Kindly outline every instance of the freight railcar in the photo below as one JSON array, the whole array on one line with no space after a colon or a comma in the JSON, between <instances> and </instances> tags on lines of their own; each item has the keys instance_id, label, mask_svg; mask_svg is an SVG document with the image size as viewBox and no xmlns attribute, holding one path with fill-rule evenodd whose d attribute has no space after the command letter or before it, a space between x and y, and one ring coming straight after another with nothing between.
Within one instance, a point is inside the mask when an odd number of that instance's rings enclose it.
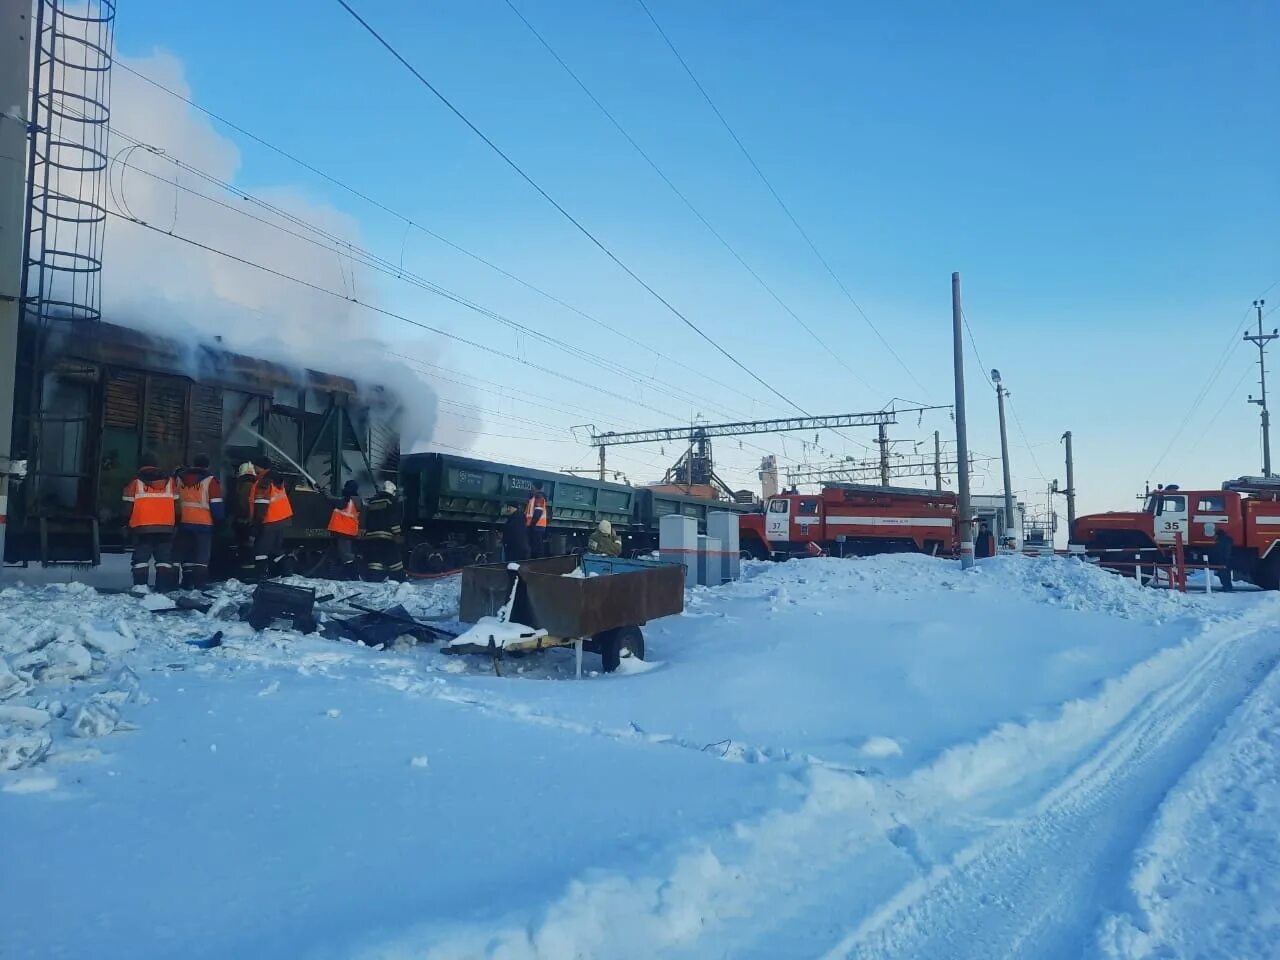
<instances>
[{"instance_id":1,"label":"freight railcar","mask_svg":"<svg viewBox=\"0 0 1280 960\"><path fill-rule=\"evenodd\" d=\"M295 369L221 349L218 345L191 345L107 323L82 324L58 323L23 345L31 389L20 395L15 435L29 466L26 478L11 491L5 562L98 563L100 553L125 549L127 516L120 492L138 468L142 451L155 451L162 468L184 465L198 452L209 453L230 497L236 464L266 452L287 475L296 517L287 534L291 547L304 556L325 546L329 503L275 448L283 452L322 485L335 491L353 477L370 491L377 480L397 476L399 400L380 388L362 389L352 380L315 371Z\"/></svg>"},{"instance_id":2,"label":"freight railcar","mask_svg":"<svg viewBox=\"0 0 1280 960\"><path fill-rule=\"evenodd\" d=\"M499 557L502 508L508 504L522 509L538 481L549 504L548 549L555 556L582 550L592 529L602 520L609 520L622 539L625 553L632 555L656 549L660 517L673 513L695 517L704 533L708 510L749 511L750 506L640 488L523 467L438 453L404 455L399 463L405 504L407 568L413 574L428 575Z\"/></svg>"}]
</instances>

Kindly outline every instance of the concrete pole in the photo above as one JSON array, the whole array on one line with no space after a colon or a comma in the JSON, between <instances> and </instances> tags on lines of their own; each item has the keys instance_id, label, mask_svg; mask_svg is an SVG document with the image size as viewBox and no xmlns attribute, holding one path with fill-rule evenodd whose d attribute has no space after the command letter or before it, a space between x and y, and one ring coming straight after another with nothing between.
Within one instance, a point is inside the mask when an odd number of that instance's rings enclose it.
<instances>
[{"instance_id":1,"label":"concrete pole","mask_svg":"<svg viewBox=\"0 0 1280 960\"><path fill-rule=\"evenodd\" d=\"M968 569L974 565L974 532L972 523L965 401L963 353L963 322L961 298L960 274L954 271L952 278L953 348L958 487L958 501L961 547L961 569Z\"/></svg>"},{"instance_id":2,"label":"concrete pole","mask_svg":"<svg viewBox=\"0 0 1280 960\"><path fill-rule=\"evenodd\" d=\"M1066 431L1062 438L1065 443L1066 490L1064 491L1067 503L1068 531L1068 536L1072 536L1076 515L1076 492L1074 482L1074 475L1072 441L1072 431Z\"/></svg>"},{"instance_id":3,"label":"concrete pole","mask_svg":"<svg viewBox=\"0 0 1280 960\"><path fill-rule=\"evenodd\" d=\"M938 492L942 490L941 444L940 441L940 432L935 430L934 433L934 470L935 488Z\"/></svg>"},{"instance_id":4,"label":"concrete pole","mask_svg":"<svg viewBox=\"0 0 1280 960\"><path fill-rule=\"evenodd\" d=\"M1269 421L1269 411L1267 403L1267 392L1265 362L1265 350L1268 343L1278 338L1276 332L1268 335L1263 333L1262 323L1264 300L1257 300L1252 302L1257 312L1258 335L1245 335L1243 339L1255 343L1259 352L1260 380L1261 398L1249 398L1251 403L1261 406L1261 427L1263 454L1263 477L1272 477L1271 465Z\"/></svg>"},{"instance_id":5,"label":"concrete pole","mask_svg":"<svg viewBox=\"0 0 1280 960\"><path fill-rule=\"evenodd\" d=\"M602 483L605 479L606 473L606 447L602 444L599 448L599 479Z\"/></svg>"},{"instance_id":6,"label":"concrete pole","mask_svg":"<svg viewBox=\"0 0 1280 960\"><path fill-rule=\"evenodd\" d=\"M0 559L4 554L10 480L16 470L11 462L17 346L21 312L22 251L25 220L25 177L27 164L28 88L32 38L29 0L0 0Z\"/></svg>"},{"instance_id":7,"label":"concrete pole","mask_svg":"<svg viewBox=\"0 0 1280 960\"><path fill-rule=\"evenodd\" d=\"M997 396L1002 460L1006 527L1005 538L1016 543L1014 500L1011 482L1011 470L1007 436L1004 400L1007 392L1003 387L997 370L992 371Z\"/></svg>"},{"instance_id":8,"label":"concrete pole","mask_svg":"<svg viewBox=\"0 0 1280 960\"><path fill-rule=\"evenodd\" d=\"M889 463L888 456L889 444L886 425L882 423L878 425L878 437L877 442L879 449L880 486L889 487Z\"/></svg>"}]
</instances>

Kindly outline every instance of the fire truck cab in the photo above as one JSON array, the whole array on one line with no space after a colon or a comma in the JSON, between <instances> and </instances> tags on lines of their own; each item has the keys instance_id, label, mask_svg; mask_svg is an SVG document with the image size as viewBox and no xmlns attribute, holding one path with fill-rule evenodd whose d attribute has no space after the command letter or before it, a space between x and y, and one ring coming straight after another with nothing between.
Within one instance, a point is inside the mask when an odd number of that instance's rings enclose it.
<instances>
[{"instance_id":1,"label":"fire truck cab","mask_svg":"<svg viewBox=\"0 0 1280 960\"><path fill-rule=\"evenodd\" d=\"M760 559L826 554L848 556L895 552L920 552L948 556L956 554L956 495L945 492L830 482L817 494L786 493L766 500L761 511L740 516L740 536L743 552Z\"/></svg>"}]
</instances>

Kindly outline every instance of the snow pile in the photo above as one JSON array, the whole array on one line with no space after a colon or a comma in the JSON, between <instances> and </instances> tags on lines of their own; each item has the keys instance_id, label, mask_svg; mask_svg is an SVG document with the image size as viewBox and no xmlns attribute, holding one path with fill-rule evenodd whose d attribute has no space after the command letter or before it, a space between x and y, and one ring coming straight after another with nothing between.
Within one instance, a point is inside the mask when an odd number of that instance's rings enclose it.
<instances>
[{"instance_id":1,"label":"snow pile","mask_svg":"<svg viewBox=\"0 0 1280 960\"><path fill-rule=\"evenodd\" d=\"M135 600L103 597L79 583L33 590L11 587L0 591L0 771L10 772L4 789L32 793L34 783L50 790L57 782L49 777L13 779L12 773L46 762L84 759L92 755L73 745L76 739L96 739L133 726L121 717L122 705L147 702L134 672L122 659L137 646L137 635L128 617L132 604L135 618L151 618L139 610Z\"/></svg>"}]
</instances>

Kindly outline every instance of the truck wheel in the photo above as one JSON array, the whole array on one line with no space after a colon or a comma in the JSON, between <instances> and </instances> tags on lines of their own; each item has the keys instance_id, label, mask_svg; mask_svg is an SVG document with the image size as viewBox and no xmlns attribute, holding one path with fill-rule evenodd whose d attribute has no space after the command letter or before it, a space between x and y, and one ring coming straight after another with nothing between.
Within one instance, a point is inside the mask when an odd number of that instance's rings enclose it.
<instances>
[{"instance_id":1,"label":"truck wheel","mask_svg":"<svg viewBox=\"0 0 1280 960\"><path fill-rule=\"evenodd\" d=\"M1253 583L1264 590L1275 590L1280 589L1280 553L1273 551L1271 555L1258 560L1254 566Z\"/></svg>"},{"instance_id":2,"label":"truck wheel","mask_svg":"<svg viewBox=\"0 0 1280 960\"><path fill-rule=\"evenodd\" d=\"M618 667L623 656L630 656L642 661L645 655L643 634L639 626L626 626L602 633L593 638L601 657L604 673L614 672Z\"/></svg>"}]
</instances>

